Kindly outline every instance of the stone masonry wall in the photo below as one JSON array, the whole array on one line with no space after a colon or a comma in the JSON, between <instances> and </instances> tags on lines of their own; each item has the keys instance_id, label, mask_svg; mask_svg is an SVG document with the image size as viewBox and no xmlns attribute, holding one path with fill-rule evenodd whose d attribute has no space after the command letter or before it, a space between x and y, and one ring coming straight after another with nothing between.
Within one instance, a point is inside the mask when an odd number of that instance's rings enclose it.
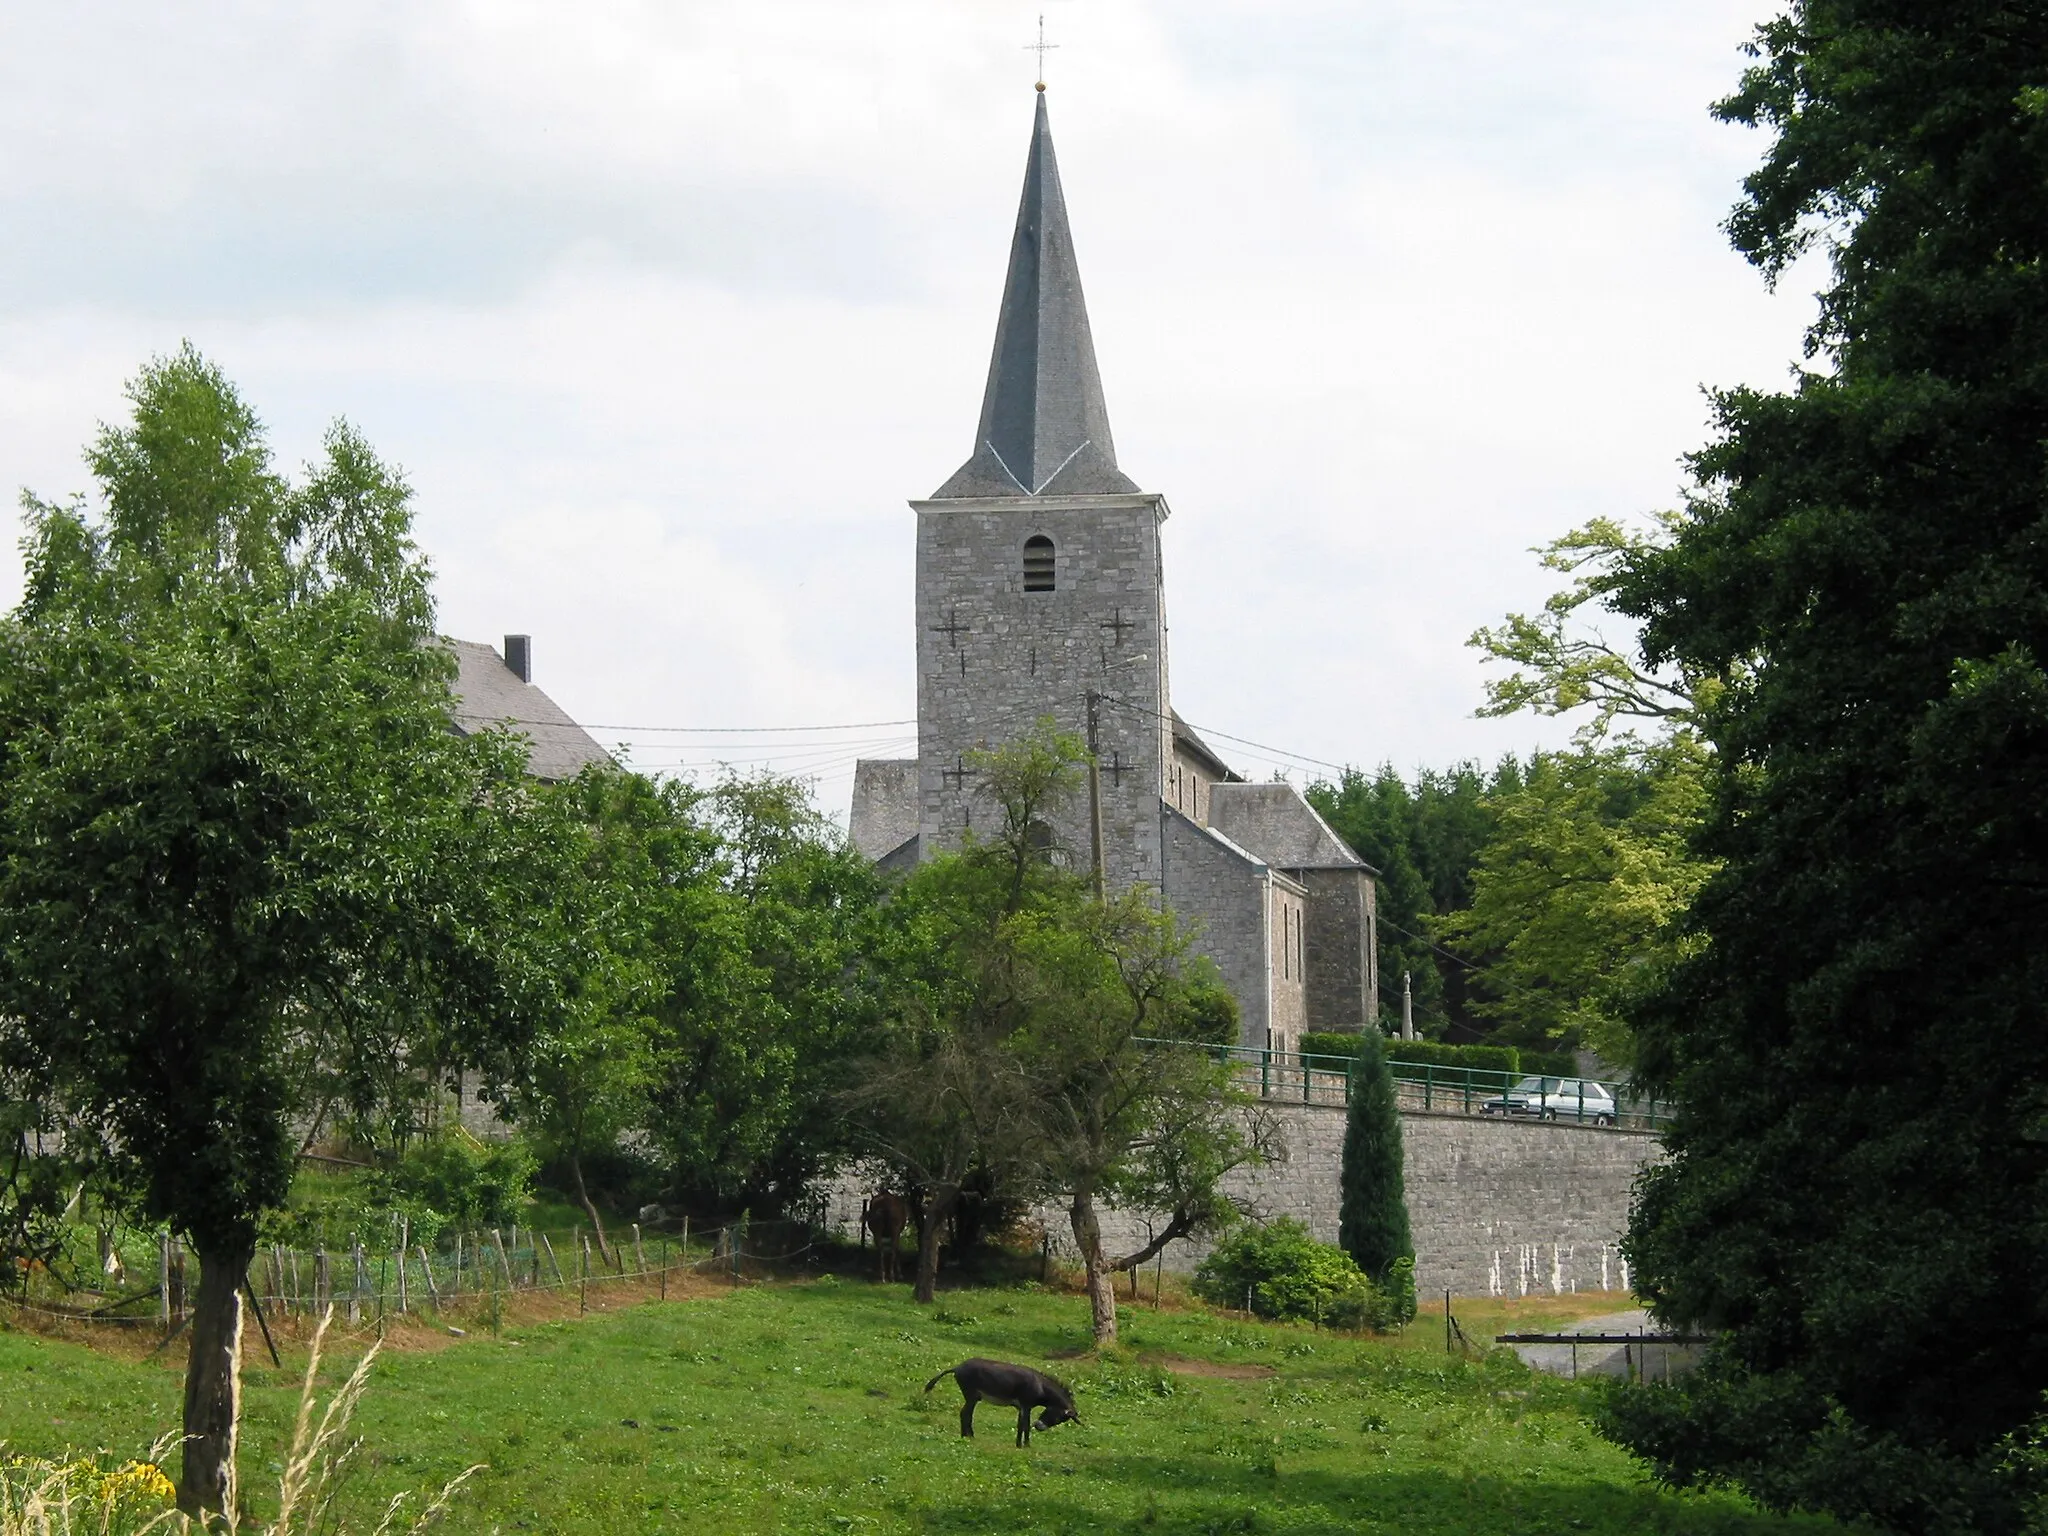
<instances>
[{"instance_id":1,"label":"stone masonry wall","mask_svg":"<svg viewBox=\"0 0 2048 1536\"><path fill-rule=\"evenodd\" d=\"M1403 1114L1405 1185L1421 1294L1493 1295L1617 1288L1626 1284L1618 1250L1636 1172L1664 1154L1650 1134L1602 1128L1420 1112ZM1320 1106L1274 1106L1288 1150L1287 1162L1245 1172L1232 1189L1261 1220L1286 1215L1302 1220L1325 1242L1337 1239L1344 1113ZM1127 1252L1147 1237L1143 1220L1111 1212L1103 1221L1106 1240ZM1192 1271L1210 1245L1181 1243L1166 1254L1166 1268ZM1041 1212L1057 1243L1068 1236L1063 1211Z\"/></svg>"},{"instance_id":2,"label":"stone masonry wall","mask_svg":"<svg viewBox=\"0 0 2048 1536\"><path fill-rule=\"evenodd\" d=\"M1368 942L1371 929L1372 878L1359 869L1314 869L1294 872L1307 887L1307 1027L1312 1030L1360 1031L1373 1022L1376 1012L1372 957Z\"/></svg>"},{"instance_id":3,"label":"stone masonry wall","mask_svg":"<svg viewBox=\"0 0 2048 1536\"><path fill-rule=\"evenodd\" d=\"M916 601L920 754L920 831L926 856L950 847L978 818L985 828L997 810L962 768L967 753L1015 741L1046 716L1076 735L1086 731L1085 694L1092 690L1121 701L1098 711L1106 869L1111 887L1159 883L1160 873L1159 807L1170 734L1166 716L1166 631L1161 589L1160 497L1128 495L913 503L918 513ZM1086 867L1090 849L1086 796L1081 794L1051 819L1059 841L1078 867ZM1055 590L1029 593L1023 587L1022 546L1035 535L1054 541Z\"/></svg>"},{"instance_id":4,"label":"stone masonry wall","mask_svg":"<svg viewBox=\"0 0 2048 1536\"><path fill-rule=\"evenodd\" d=\"M1165 870L1164 897L1177 916L1195 928L1195 948L1215 962L1223 980L1240 1004L1240 1044L1263 1048L1269 1028L1267 979L1268 971L1263 891L1266 877L1262 868L1231 851L1178 812L1163 807Z\"/></svg>"},{"instance_id":5,"label":"stone masonry wall","mask_svg":"<svg viewBox=\"0 0 2048 1536\"><path fill-rule=\"evenodd\" d=\"M1403 1119L1407 1201L1417 1258L1417 1285L1421 1295L1510 1295L1627 1288L1629 1278L1618 1251L1636 1174L1665 1154L1649 1133L1437 1113L1405 1113ZM1325 1241L1337 1240L1344 1113L1319 1106L1272 1106L1289 1152L1286 1163L1249 1171L1232 1188L1259 1219L1295 1216ZM1131 1213L1106 1211L1102 1221L1105 1243L1115 1251L1130 1252L1148 1238L1145 1220ZM828 1217L853 1237L860 1204L859 1183L849 1178L828 1202ZM1074 1252L1064 1209L1048 1207L1036 1213L1059 1254ZM1192 1270L1211 1245L1182 1242L1165 1252L1165 1266L1180 1274Z\"/></svg>"},{"instance_id":6,"label":"stone masonry wall","mask_svg":"<svg viewBox=\"0 0 2048 1536\"><path fill-rule=\"evenodd\" d=\"M1272 957L1270 988L1272 993L1271 1048L1282 1051L1300 1050L1300 1035L1306 1024L1305 979L1303 975L1305 901L1303 892L1290 880L1269 877L1270 901L1268 952Z\"/></svg>"}]
</instances>

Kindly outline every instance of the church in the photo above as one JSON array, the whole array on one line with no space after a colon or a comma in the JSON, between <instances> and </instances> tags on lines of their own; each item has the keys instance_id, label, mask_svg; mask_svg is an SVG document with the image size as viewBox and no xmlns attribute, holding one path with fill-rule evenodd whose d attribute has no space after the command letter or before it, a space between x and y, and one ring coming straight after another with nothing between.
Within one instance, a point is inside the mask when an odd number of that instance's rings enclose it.
<instances>
[{"instance_id":1,"label":"church","mask_svg":"<svg viewBox=\"0 0 2048 1536\"><path fill-rule=\"evenodd\" d=\"M857 766L849 831L858 849L887 868L904 868L949 848L994 808L977 796L971 753L1016 739L1045 717L1093 742L1100 773L1104 872L1111 888L1148 887L1193 929L1195 947L1213 960L1240 1005L1242 1045L1295 1051L1305 1030L1358 1031L1376 1022L1378 988L1374 875L1289 783L1248 783L1175 714L1170 697L1162 529L1170 513L1164 495L1142 489L1117 464L1041 87L987 383L972 455L930 498L909 503L917 519L915 597L918 757L863 761ZM1073 851L1092 847L1086 800L1054 822L1057 844Z\"/></svg>"}]
</instances>

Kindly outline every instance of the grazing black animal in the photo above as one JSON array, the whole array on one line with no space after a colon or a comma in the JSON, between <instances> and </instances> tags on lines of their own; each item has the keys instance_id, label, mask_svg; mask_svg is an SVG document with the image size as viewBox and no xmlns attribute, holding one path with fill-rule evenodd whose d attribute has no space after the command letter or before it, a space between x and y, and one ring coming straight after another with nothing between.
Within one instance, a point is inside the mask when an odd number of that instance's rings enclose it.
<instances>
[{"instance_id":1,"label":"grazing black animal","mask_svg":"<svg viewBox=\"0 0 2048 1536\"><path fill-rule=\"evenodd\" d=\"M1035 1427L1046 1431L1064 1422L1080 1422L1071 1392L1060 1382L1032 1368L974 1357L935 1375L924 1389L929 1393L946 1375L953 1375L964 1396L960 1428L962 1437L972 1437L975 1405L983 1398L998 1406L1014 1406L1019 1411L1015 1445L1028 1446L1032 1429L1031 1412L1035 1407L1043 1410Z\"/></svg>"}]
</instances>

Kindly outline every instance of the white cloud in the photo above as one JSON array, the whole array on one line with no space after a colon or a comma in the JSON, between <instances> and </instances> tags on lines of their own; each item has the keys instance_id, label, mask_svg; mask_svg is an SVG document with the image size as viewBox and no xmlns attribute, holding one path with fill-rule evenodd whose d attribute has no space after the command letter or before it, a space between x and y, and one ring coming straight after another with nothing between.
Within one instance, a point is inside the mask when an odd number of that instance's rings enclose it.
<instances>
[{"instance_id":1,"label":"white cloud","mask_svg":"<svg viewBox=\"0 0 2048 1536\"><path fill-rule=\"evenodd\" d=\"M544 686L600 724L755 724L900 718L912 712L909 512L965 456L981 388L1029 119L1033 8L984 0L577 5L421 3L178 13L129 3L42 8L0 0L0 477L58 495L84 484L77 453L140 360L190 335L241 383L293 461L342 413L412 474L449 630L476 639L532 630ZM1093 0L1048 6L1055 130L1124 468L1167 496L1176 700L1190 718L1323 758L1413 766L1559 739L1555 726L1471 720L1481 675L1464 636L1547 589L1525 549L1591 514L1629 515L1672 502L1706 421L1699 385L1780 380L1811 306L1798 281L1771 298L1715 230L1758 144L1704 110L1735 82L1750 6L1484 0Z\"/></svg>"}]
</instances>

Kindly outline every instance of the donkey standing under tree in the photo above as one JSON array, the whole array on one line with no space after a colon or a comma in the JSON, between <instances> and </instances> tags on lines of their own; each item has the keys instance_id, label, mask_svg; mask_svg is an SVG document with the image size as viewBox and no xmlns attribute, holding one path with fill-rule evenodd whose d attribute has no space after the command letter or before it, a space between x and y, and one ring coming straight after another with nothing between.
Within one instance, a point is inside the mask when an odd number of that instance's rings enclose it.
<instances>
[{"instance_id":1,"label":"donkey standing under tree","mask_svg":"<svg viewBox=\"0 0 2048 1536\"><path fill-rule=\"evenodd\" d=\"M874 1235L878 1254L878 1281L893 1282L898 1278L897 1265L901 1235L909 1220L909 1210L906 1202L894 1193L883 1191L873 1195L864 1202L861 1219L863 1230Z\"/></svg>"}]
</instances>

